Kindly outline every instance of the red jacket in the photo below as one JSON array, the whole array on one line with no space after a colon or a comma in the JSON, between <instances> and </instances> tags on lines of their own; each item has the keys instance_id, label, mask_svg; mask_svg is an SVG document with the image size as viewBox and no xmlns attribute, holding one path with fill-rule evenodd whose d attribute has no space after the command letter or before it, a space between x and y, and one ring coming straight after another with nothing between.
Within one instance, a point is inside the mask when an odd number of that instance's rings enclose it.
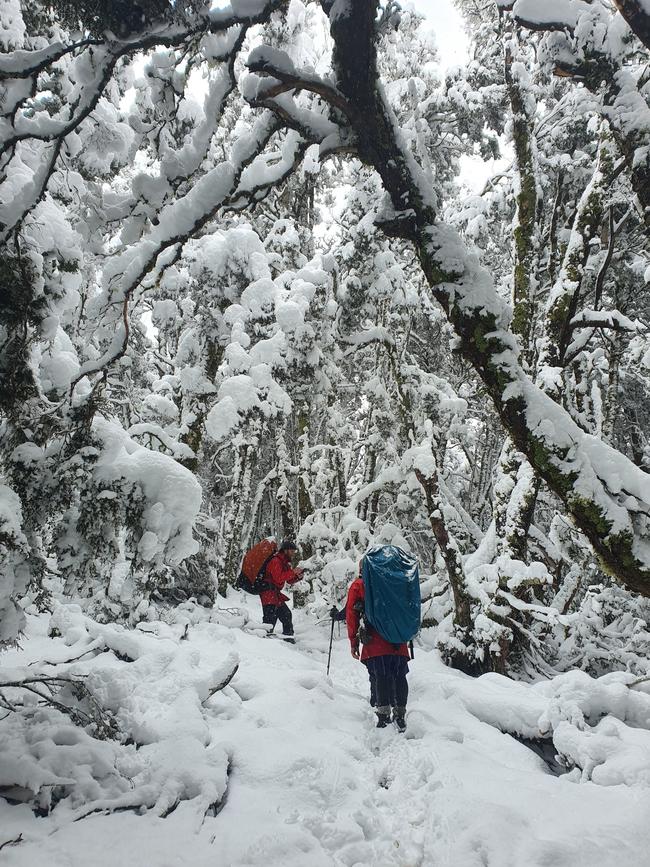
<instances>
[{"instance_id":1,"label":"red jacket","mask_svg":"<svg viewBox=\"0 0 650 867\"><path fill-rule=\"evenodd\" d=\"M352 649L360 647L357 635L360 622L360 612L354 609L355 603L365 601L365 588L361 578L356 578L349 588L346 605L346 621L348 634ZM366 622L369 632L369 641L362 646L361 657L362 662L370 658L385 655L398 655L410 658L408 647L406 643L395 645L387 641L373 628Z\"/></svg>"},{"instance_id":2,"label":"red jacket","mask_svg":"<svg viewBox=\"0 0 650 867\"><path fill-rule=\"evenodd\" d=\"M286 583L292 584L299 580L302 574L293 569L290 565L290 556L285 552L278 552L270 561L266 567L264 575L264 579L269 583L273 585L271 589L263 591L260 595L261 605L280 605L289 598L280 592Z\"/></svg>"}]
</instances>

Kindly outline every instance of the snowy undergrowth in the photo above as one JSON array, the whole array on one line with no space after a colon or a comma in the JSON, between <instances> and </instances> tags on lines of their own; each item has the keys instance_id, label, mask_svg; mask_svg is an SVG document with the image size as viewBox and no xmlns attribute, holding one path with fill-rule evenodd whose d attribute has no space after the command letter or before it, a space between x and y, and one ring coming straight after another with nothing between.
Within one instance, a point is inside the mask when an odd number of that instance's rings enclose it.
<instances>
[{"instance_id":1,"label":"snowy undergrowth","mask_svg":"<svg viewBox=\"0 0 650 867\"><path fill-rule=\"evenodd\" d=\"M0 785L18 787L11 802L0 799L0 842L22 840L1 850L5 864L26 867L43 858L53 865L136 863L163 865L421 865L577 865L629 867L643 863L650 843L647 818L650 800L650 701L646 682L630 687L633 676L621 673L596 679L575 671L531 686L490 674L474 680L444 667L432 648L436 636L427 630L411 666L408 735L375 730L368 706L365 669L351 658L344 635L335 638L331 677L325 675L329 628L296 612L298 644L293 648L275 637L262 639L257 607L233 596L230 608L208 612L189 604L135 630L94 622L72 605L58 607L52 618L30 615L23 647L3 654L3 682L36 673L79 676L115 719L121 735L117 740L99 740L55 709L22 709L0 721ZM575 770L557 778L536 754L507 733L532 739L549 738ZM239 663L231 682L220 687ZM19 691L3 690L15 700Z\"/></svg>"},{"instance_id":2,"label":"snowy undergrowth","mask_svg":"<svg viewBox=\"0 0 650 867\"><path fill-rule=\"evenodd\" d=\"M165 816L183 800L192 801L200 820L211 806L219 804L226 788L228 756L222 747L212 744L202 705L215 687L224 681L239 662L230 644L231 630L216 626L215 653L205 658L181 639L182 630L160 623L133 630L98 623L83 615L77 605L58 605L49 621L47 631L59 638L47 638L45 618L34 618L23 654L12 654L21 665L3 667L0 683L17 683L25 679L42 694L48 694L47 678L55 676L71 680L54 694L59 707L44 705L35 694L14 686L1 688L6 703L17 708L0 721L0 785L10 798L30 804L56 828L99 810L150 809L156 815ZM114 728L114 738L98 740L96 726L77 727L62 707L71 707L73 715L88 713L86 695L76 696L74 684L80 682Z\"/></svg>"}]
</instances>

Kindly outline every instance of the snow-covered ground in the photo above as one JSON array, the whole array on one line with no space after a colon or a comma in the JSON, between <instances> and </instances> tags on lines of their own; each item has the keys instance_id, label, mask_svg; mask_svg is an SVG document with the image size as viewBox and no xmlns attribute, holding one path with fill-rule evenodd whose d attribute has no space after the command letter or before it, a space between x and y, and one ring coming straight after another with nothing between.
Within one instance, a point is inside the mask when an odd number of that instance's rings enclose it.
<instances>
[{"instance_id":1,"label":"snow-covered ground","mask_svg":"<svg viewBox=\"0 0 650 867\"><path fill-rule=\"evenodd\" d=\"M297 644L292 646L275 637L266 638L234 610L217 612L213 623L189 607L170 623L146 624L146 631L96 625L73 608L58 608L54 621L62 637L47 638L48 617L30 616L23 648L3 655L2 681L19 676L32 661L69 659L93 647L94 651L66 668L83 675L105 706L113 709L130 742L124 745L80 739L55 711L44 713L40 733L25 734L6 718L0 722L0 785L20 781L25 788L52 785L57 774L63 798L48 815L37 818L27 804L11 805L0 798L0 843L23 836L21 842L1 848L0 859L7 867L96 867L145 864L151 867L253 865L303 867L368 865L478 867L642 867L650 862L650 699L645 683L629 689L630 675L611 675L596 681L576 672L531 687L492 675L474 680L443 667L435 651L421 644L411 665L407 735L376 729L368 706L366 670L350 656L346 636L335 637L330 678L325 673L330 626L296 612ZM554 734L556 747L578 759L580 768L556 777L539 756L498 727L526 735ZM240 661L229 686L208 695ZM251 601L251 619L260 621L255 600Z\"/></svg>"}]
</instances>

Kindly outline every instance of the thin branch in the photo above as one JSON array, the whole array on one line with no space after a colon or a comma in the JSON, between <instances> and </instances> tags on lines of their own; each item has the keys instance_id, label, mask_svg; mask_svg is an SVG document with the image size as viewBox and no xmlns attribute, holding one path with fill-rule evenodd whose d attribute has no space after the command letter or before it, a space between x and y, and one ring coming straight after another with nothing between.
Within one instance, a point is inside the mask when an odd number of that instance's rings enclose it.
<instances>
[{"instance_id":1,"label":"thin branch","mask_svg":"<svg viewBox=\"0 0 650 867\"><path fill-rule=\"evenodd\" d=\"M23 837L22 833L19 833L18 837L4 841L0 846L0 850L6 846L10 846L19 844L19 843L23 842Z\"/></svg>"},{"instance_id":2,"label":"thin branch","mask_svg":"<svg viewBox=\"0 0 650 867\"><path fill-rule=\"evenodd\" d=\"M222 690L231 682L237 672L239 667L239 663L237 663L231 671L223 680L213 687L210 687L208 695L202 703L202 705L206 703L213 695Z\"/></svg>"},{"instance_id":3,"label":"thin branch","mask_svg":"<svg viewBox=\"0 0 650 867\"><path fill-rule=\"evenodd\" d=\"M648 682L650 682L650 676L648 677L644 677L627 684L628 688L632 688L641 684Z\"/></svg>"},{"instance_id":4,"label":"thin branch","mask_svg":"<svg viewBox=\"0 0 650 867\"><path fill-rule=\"evenodd\" d=\"M605 258L599 270L595 285L595 295L594 306L597 311L600 307L605 278L613 257L616 233L614 221L613 207L610 203L608 211L608 223L609 233L608 246Z\"/></svg>"}]
</instances>

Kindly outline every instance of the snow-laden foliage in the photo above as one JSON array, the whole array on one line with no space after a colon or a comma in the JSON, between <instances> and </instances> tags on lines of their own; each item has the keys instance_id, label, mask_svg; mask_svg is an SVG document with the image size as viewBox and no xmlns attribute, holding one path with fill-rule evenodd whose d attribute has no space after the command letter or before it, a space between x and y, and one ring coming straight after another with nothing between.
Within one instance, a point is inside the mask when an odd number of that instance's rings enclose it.
<instances>
[{"instance_id":1,"label":"snow-laden foliage","mask_svg":"<svg viewBox=\"0 0 650 867\"><path fill-rule=\"evenodd\" d=\"M648 299L650 206L650 9L646 0L456 2L467 23L472 59L444 73L432 34L412 8L378 0L233 0L229 3L7 0L0 7L0 643L5 663L0 678L0 847L16 863L93 861L214 863L216 840L223 863L369 864L460 863L640 863L649 777L650 488ZM399 544L420 561L423 624L413 665L414 710L404 744L360 738L362 684L343 640L333 649L346 689L323 677L331 605L341 606L365 549L375 543ZM269 535L296 540L305 574L293 591L298 648L268 639L257 604L233 591L245 550ZM480 189L468 190L465 168L482 160L498 167ZM242 824L222 822L231 808ZM193 845L176 858L178 839Z\"/></svg>"},{"instance_id":2,"label":"snow-laden foliage","mask_svg":"<svg viewBox=\"0 0 650 867\"><path fill-rule=\"evenodd\" d=\"M416 14L389 4L248 0L209 10L195 3L146 2L135 16L61 0L55 4L11 5L4 15L2 158L2 448L3 643L19 634L24 596L47 608L52 576L102 620L154 620L160 600L213 599L235 581L243 552L264 534L297 537L308 576L295 600L317 614L339 600L365 548L375 540L396 541L416 552L423 565L425 617L439 625L438 643L447 660L469 671L537 671L569 654L575 665L601 672L589 652L595 592L615 607L611 665L628 667L623 648L640 640L646 618L633 593L647 594L647 328L646 324L648 107L643 20L598 2L540 14L524 0L484 7L460 1L474 45L468 67L441 75L434 42ZM457 180L464 158L497 157L502 151L511 163L471 197ZM345 35L351 31L361 46L355 54Z\"/></svg>"},{"instance_id":3,"label":"snow-laden foliage","mask_svg":"<svg viewBox=\"0 0 650 867\"><path fill-rule=\"evenodd\" d=\"M209 612L189 602L165 613L165 618L130 629L94 622L73 605L57 606L51 617L30 612L22 650L8 652L3 681L28 675L32 684L0 688L16 707L1 723L0 820L3 861L15 867L24 867L41 858L102 867L120 857L162 864L190 858L196 863L264 864L270 858L292 864L391 864L400 867L446 858L453 863L492 862L540 865L561 859L606 865L643 863L647 839L650 703L648 684L623 672L595 678L578 671L529 685L490 673L473 680L442 665L433 649L434 630L425 630L409 675L411 686L407 734L370 730L366 670L349 655L348 640L334 635L331 677L325 675L329 630L297 612L298 647L250 632L255 613L231 595L224 607ZM55 693L58 709L26 688L55 672L87 690L81 700L68 684ZM113 739L100 738L96 727L72 725L70 713L90 710L91 695L96 719L113 722Z\"/></svg>"},{"instance_id":4,"label":"snow-laden foliage","mask_svg":"<svg viewBox=\"0 0 650 867\"><path fill-rule=\"evenodd\" d=\"M226 791L229 756L224 747L205 748L208 737L204 704L216 692L224 687L238 666L237 654L228 647L228 628L212 625L211 641L223 647L220 661L206 660L179 637L185 635L182 615L173 626L158 622L147 630L129 631L114 625L102 625L83 615L79 606L56 606L49 622L48 635L58 638L47 651L57 658L38 668L30 666L3 668L1 687L3 709L11 711L3 717L0 786L6 798L30 805L38 815L50 816L54 828L98 811L147 810L164 817L182 801L190 801L199 823L207 811L217 809Z\"/></svg>"}]
</instances>

